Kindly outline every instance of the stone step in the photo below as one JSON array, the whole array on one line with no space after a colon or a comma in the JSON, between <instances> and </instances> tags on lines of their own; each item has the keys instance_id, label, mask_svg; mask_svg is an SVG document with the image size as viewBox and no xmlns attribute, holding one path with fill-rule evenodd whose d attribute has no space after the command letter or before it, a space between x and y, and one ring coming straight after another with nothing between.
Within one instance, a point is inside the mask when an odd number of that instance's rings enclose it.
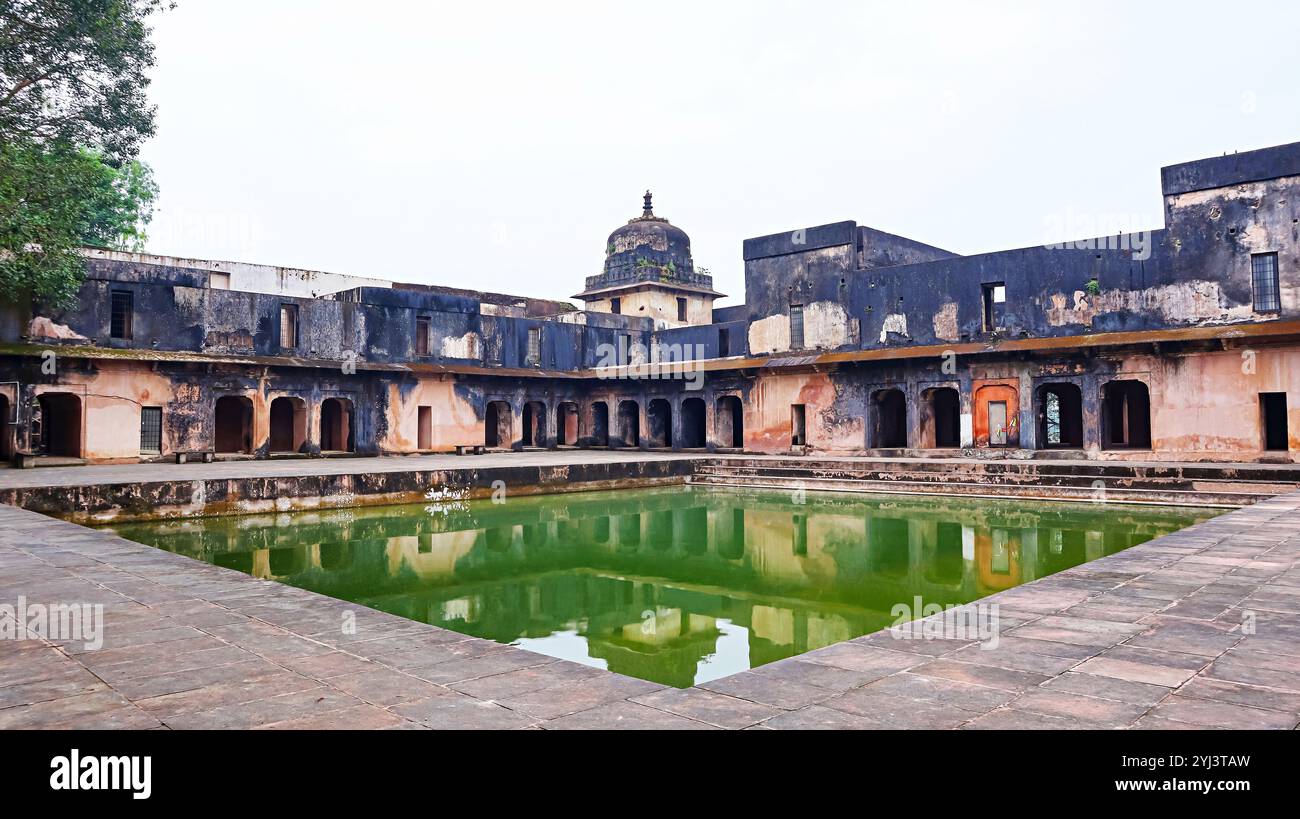
<instances>
[{"instance_id":1,"label":"stone step","mask_svg":"<svg viewBox=\"0 0 1300 819\"><path fill-rule=\"evenodd\" d=\"M1288 482L1244 480L1237 478L1209 478L1110 476L1095 474L1040 475L1032 473L992 474L976 470L958 470L942 473L901 471L853 470L829 469L818 466L771 468L710 463L697 464L694 471L696 475L738 479L749 477L781 478L788 481L819 480L901 482L941 485L956 482L977 483L983 485L1009 485L1095 488L1098 482L1107 489L1142 488L1174 489L1188 491L1246 492L1272 495L1295 491L1300 485Z\"/></svg>"},{"instance_id":2,"label":"stone step","mask_svg":"<svg viewBox=\"0 0 1300 819\"><path fill-rule=\"evenodd\" d=\"M1153 463L1091 460L1047 461L1034 459L990 460L972 458L844 459L811 456L790 458L715 458L697 462L701 466L752 467L762 469L785 469L927 473L960 473L1054 475L1075 475L1152 478L1217 479L1258 480L1300 486L1300 464L1277 464Z\"/></svg>"},{"instance_id":3,"label":"stone step","mask_svg":"<svg viewBox=\"0 0 1300 819\"><path fill-rule=\"evenodd\" d=\"M836 491L868 494L950 496L1033 499L1042 500L1156 504L1163 505L1241 507L1275 496L1273 492L1192 491L1152 487L1132 488L1107 488L1100 497L1095 489L1075 486L1043 486L953 482L940 484L915 482L820 479L805 479L793 485L789 478L760 476L728 477L696 474L687 479L691 485L770 489L788 492L798 488L814 491Z\"/></svg>"}]
</instances>

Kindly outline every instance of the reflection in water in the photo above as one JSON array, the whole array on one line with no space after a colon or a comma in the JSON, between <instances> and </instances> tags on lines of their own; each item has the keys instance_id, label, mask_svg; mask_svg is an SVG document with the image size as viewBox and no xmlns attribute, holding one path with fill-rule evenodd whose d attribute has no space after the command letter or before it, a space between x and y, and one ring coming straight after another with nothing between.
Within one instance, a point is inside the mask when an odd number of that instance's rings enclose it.
<instances>
[{"instance_id":1,"label":"reflection in water","mask_svg":"<svg viewBox=\"0 0 1300 819\"><path fill-rule=\"evenodd\" d=\"M115 526L122 536L221 565L469 634L671 685L687 686L878 630L891 624L894 603L956 604L969 601L1117 551L1214 515L1207 510L938 499L892 499L814 494L798 505L783 493L677 487L511 499L502 504L471 502L463 509L431 516L423 505Z\"/></svg>"}]
</instances>

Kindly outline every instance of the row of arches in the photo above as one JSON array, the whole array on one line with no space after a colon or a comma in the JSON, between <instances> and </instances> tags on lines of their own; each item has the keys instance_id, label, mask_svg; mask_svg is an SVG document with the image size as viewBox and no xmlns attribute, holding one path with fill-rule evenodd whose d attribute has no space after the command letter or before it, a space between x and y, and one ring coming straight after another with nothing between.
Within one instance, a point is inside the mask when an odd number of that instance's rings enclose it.
<instances>
[{"instance_id":1,"label":"row of arches","mask_svg":"<svg viewBox=\"0 0 1300 819\"><path fill-rule=\"evenodd\" d=\"M623 399L614 404L611 417L611 402L597 401L590 403L584 416L576 401L561 401L555 405L553 428L549 425L545 401L528 401L523 404L520 415L522 427L519 439L524 448L548 448L552 446L587 446L621 448L682 449L705 449L711 441L717 448L743 448L743 408L739 396L725 395L716 399L712 440L708 434L708 415L705 400L699 397L684 398L677 409L678 423L674 424L674 407L668 399L653 398L645 405L644 428L640 402L633 399ZM513 428L514 414L509 401L491 400L485 405L484 442L488 449L510 448L515 440Z\"/></svg>"},{"instance_id":2,"label":"row of arches","mask_svg":"<svg viewBox=\"0 0 1300 819\"><path fill-rule=\"evenodd\" d=\"M962 447L961 396L955 387L933 387L920 391L919 441L912 444L908 402L902 388L888 387L872 392L868 403L867 447L871 449L902 449L914 446L928 450ZM1148 449L1152 446L1150 390L1143 381L1125 379L1109 381L1101 387L1098 438L1102 449ZM1085 419L1082 387L1072 382L1041 383L1034 391L1034 447L1040 449L1079 449L1085 446ZM1008 385L994 385L978 389L972 400L973 436L975 444L996 447L1020 447L1018 390Z\"/></svg>"},{"instance_id":3,"label":"row of arches","mask_svg":"<svg viewBox=\"0 0 1300 819\"><path fill-rule=\"evenodd\" d=\"M39 454L60 457L82 457L83 408L81 398L77 394L51 391L38 395L33 409L31 427L32 449ZM251 455L254 451L254 410L252 400L246 396L229 395L218 398L214 407L214 451L218 453ZM306 401L295 397L278 397L272 401L269 410L269 452L284 453L305 451L308 437L308 417ZM351 400L342 398L326 398L319 407L320 450L355 452L354 412ZM8 418L11 411L6 397L0 397L0 417ZM3 455L8 456L8 441L2 441Z\"/></svg>"},{"instance_id":4,"label":"row of arches","mask_svg":"<svg viewBox=\"0 0 1300 819\"><path fill-rule=\"evenodd\" d=\"M249 396L228 395L217 398L214 409L214 451L220 454L254 454L254 406ZM272 454L298 453L307 451L309 442L309 418L308 405L304 399L292 396L280 396L272 400L268 413L268 451ZM318 411L319 447L322 452L356 452L355 411L352 401L346 398L330 397L321 402Z\"/></svg>"}]
</instances>

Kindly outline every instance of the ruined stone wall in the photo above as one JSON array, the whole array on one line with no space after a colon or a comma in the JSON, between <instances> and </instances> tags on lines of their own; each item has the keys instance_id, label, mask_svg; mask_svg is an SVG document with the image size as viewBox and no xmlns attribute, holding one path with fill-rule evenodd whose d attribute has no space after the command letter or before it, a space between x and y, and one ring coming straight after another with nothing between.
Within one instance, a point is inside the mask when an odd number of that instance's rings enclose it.
<instances>
[{"instance_id":1,"label":"ruined stone wall","mask_svg":"<svg viewBox=\"0 0 1300 819\"><path fill-rule=\"evenodd\" d=\"M703 326L672 328L655 332L652 337L653 343L658 344L661 348L692 353L685 358L700 359L740 356L748 354L746 333L748 324L742 320L715 323ZM725 354L722 348L722 335L725 331L727 343Z\"/></svg>"},{"instance_id":2,"label":"ruined stone wall","mask_svg":"<svg viewBox=\"0 0 1300 819\"><path fill-rule=\"evenodd\" d=\"M1206 160L1171 174L1165 190L1165 226L1145 233L1080 238L1049 246L1038 246L963 257L846 222L750 239L744 244L749 348L754 355L791 352L790 305L803 307L804 350L853 350L1019 338L1060 337L1090 333L1147 330L1293 319L1300 316L1300 143L1218 161ZM1281 310L1257 310L1252 292L1251 255L1277 253ZM999 285L1006 300L987 304L986 289Z\"/></svg>"},{"instance_id":3,"label":"ruined stone wall","mask_svg":"<svg viewBox=\"0 0 1300 819\"><path fill-rule=\"evenodd\" d=\"M207 271L91 258L75 306L61 311L37 306L29 318L5 314L3 341L17 341L21 335L38 344L89 345L120 350L139 349L229 355L281 356L316 361L465 363L474 365L569 370L597 366L601 344L615 346L623 335L632 335L635 343L648 344L652 320L638 316L592 318L597 314L572 312L547 317L482 313L478 298L458 292L362 287L327 298L306 298L209 288ZM133 301L131 338L111 337L112 292L129 292ZM281 308L287 304L297 309L298 343L288 348L281 337ZM528 360L529 329L540 330L541 355L536 362ZM418 355L417 328L427 319L428 355ZM696 315L707 315L707 309L696 303Z\"/></svg>"}]
</instances>

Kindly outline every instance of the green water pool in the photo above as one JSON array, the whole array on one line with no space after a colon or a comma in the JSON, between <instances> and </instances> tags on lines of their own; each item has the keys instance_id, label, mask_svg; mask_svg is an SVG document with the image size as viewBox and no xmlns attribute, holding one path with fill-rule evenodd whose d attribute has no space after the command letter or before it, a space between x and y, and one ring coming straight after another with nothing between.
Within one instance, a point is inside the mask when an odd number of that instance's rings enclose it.
<instances>
[{"instance_id":1,"label":"green water pool","mask_svg":"<svg viewBox=\"0 0 1300 819\"><path fill-rule=\"evenodd\" d=\"M878 630L895 623L894 604L960 605L1214 517L1218 510L916 497L890 497L673 487L463 502L443 497L427 504L119 525L111 527L125 538L452 630L683 688Z\"/></svg>"}]
</instances>

